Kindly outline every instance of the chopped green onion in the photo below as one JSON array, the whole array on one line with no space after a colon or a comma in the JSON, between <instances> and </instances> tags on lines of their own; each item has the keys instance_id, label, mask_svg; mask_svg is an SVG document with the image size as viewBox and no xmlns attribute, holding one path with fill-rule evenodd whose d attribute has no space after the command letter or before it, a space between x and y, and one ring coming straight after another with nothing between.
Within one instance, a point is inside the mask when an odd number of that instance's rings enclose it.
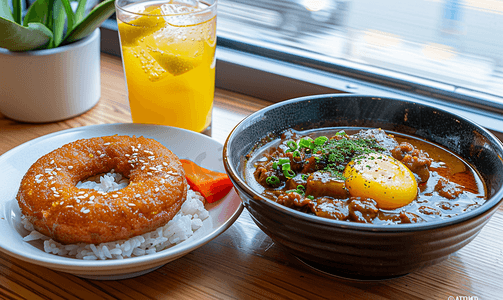
<instances>
[{"instance_id":1,"label":"chopped green onion","mask_svg":"<svg viewBox=\"0 0 503 300\"><path fill-rule=\"evenodd\" d=\"M306 197L312 200L314 200L314 196L313 195L309 195Z\"/></svg>"},{"instance_id":2,"label":"chopped green onion","mask_svg":"<svg viewBox=\"0 0 503 300\"><path fill-rule=\"evenodd\" d=\"M314 140L314 144L317 146L321 146L322 145L327 141L328 141L328 137L324 136L320 136L318 137Z\"/></svg>"},{"instance_id":3,"label":"chopped green onion","mask_svg":"<svg viewBox=\"0 0 503 300\"><path fill-rule=\"evenodd\" d=\"M279 178L273 175L266 178L266 183L269 185L276 185L280 183L280 182Z\"/></svg>"},{"instance_id":4,"label":"chopped green onion","mask_svg":"<svg viewBox=\"0 0 503 300\"><path fill-rule=\"evenodd\" d=\"M306 148L311 149L313 148L312 139L301 138L298 145L299 145L300 148Z\"/></svg>"},{"instance_id":5,"label":"chopped green onion","mask_svg":"<svg viewBox=\"0 0 503 300\"><path fill-rule=\"evenodd\" d=\"M295 177L295 172L293 170L287 169L289 170L283 170L283 172L284 176L288 179Z\"/></svg>"},{"instance_id":6,"label":"chopped green onion","mask_svg":"<svg viewBox=\"0 0 503 300\"><path fill-rule=\"evenodd\" d=\"M285 192L287 193L296 192L301 195L304 195L305 194L305 190L304 186L300 185L299 184L295 190L289 190Z\"/></svg>"},{"instance_id":7,"label":"chopped green onion","mask_svg":"<svg viewBox=\"0 0 503 300\"><path fill-rule=\"evenodd\" d=\"M278 162L273 162L272 167L274 168L272 169L277 169L278 165Z\"/></svg>"},{"instance_id":8,"label":"chopped green onion","mask_svg":"<svg viewBox=\"0 0 503 300\"><path fill-rule=\"evenodd\" d=\"M297 150L295 150L292 155L292 157L300 157L300 152Z\"/></svg>"},{"instance_id":9,"label":"chopped green onion","mask_svg":"<svg viewBox=\"0 0 503 300\"><path fill-rule=\"evenodd\" d=\"M293 141L288 141L287 144L287 146L290 148L286 150L286 152L290 152L295 151L298 147L297 143Z\"/></svg>"},{"instance_id":10,"label":"chopped green onion","mask_svg":"<svg viewBox=\"0 0 503 300\"><path fill-rule=\"evenodd\" d=\"M309 175L307 174L302 174L301 177L302 180L307 180L309 177Z\"/></svg>"},{"instance_id":11,"label":"chopped green onion","mask_svg":"<svg viewBox=\"0 0 503 300\"><path fill-rule=\"evenodd\" d=\"M284 165L282 164L288 163L290 162L289 158L281 158L278 160L278 164L280 165Z\"/></svg>"},{"instance_id":12,"label":"chopped green onion","mask_svg":"<svg viewBox=\"0 0 503 300\"><path fill-rule=\"evenodd\" d=\"M284 176L289 179L294 177L295 175L295 173L292 169L291 171L291 167L290 163L284 163L286 164L282 164L282 168Z\"/></svg>"}]
</instances>

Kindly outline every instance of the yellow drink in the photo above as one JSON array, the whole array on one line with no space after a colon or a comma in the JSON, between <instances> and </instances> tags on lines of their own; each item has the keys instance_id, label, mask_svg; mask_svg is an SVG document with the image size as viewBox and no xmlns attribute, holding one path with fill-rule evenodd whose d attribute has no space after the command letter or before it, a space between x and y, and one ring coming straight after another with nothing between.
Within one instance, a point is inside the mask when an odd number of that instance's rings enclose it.
<instances>
[{"instance_id":1,"label":"yellow drink","mask_svg":"<svg viewBox=\"0 0 503 300\"><path fill-rule=\"evenodd\" d=\"M117 10L118 25L129 100L133 122L168 125L201 132L210 127L214 94L215 78L216 16L216 7L195 0L182 2L172 1L152 1L129 4Z\"/></svg>"}]
</instances>

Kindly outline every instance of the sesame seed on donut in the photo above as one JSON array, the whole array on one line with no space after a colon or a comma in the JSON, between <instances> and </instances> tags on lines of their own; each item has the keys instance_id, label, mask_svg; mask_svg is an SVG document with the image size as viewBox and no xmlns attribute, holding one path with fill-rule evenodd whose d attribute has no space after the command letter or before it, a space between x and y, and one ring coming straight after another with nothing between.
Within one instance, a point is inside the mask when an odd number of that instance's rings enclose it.
<instances>
[{"instance_id":1,"label":"sesame seed on donut","mask_svg":"<svg viewBox=\"0 0 503 300\"><path fill-rule=\"evenodd\" d=\"M41 157L29 169L23 178L17 195L17 199L22 213L37 231L63 244L78 243L82 242L95 244L126 239L151 231L167 223L179 210L186 198L188 189L183 168L178 158L171 151L155 140L142 137L120 136L116 135L78 140L63 146ZM98 174L109 172L111 169L129 179L129 184L123 189L107 193L90 189L76 188L77 183Z\"/></svg>"}]
</instances>

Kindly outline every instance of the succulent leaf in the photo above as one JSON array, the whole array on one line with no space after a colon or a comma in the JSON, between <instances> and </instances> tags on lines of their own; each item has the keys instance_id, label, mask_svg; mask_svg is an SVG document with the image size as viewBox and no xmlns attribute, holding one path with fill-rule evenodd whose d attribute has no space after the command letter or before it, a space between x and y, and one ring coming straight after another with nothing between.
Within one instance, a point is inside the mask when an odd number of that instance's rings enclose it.
<instances>
[{"instance_id":1,"label":"succulent leaf","mask_svg":"<svg viewBox=\"0 0 503 300\"><path fill-rule=\"evenodd\" d=\"M67 34L62 44L67 44L81 39L89 35L114 13L115 7L114 0L107 0L102 2L98 5L79 23L69 32Z\"/></svg>"},{"instance_id":2,"label":"succulent leaf","mask_svg":"<svg viewBox=\"0 0 503 300\"><path fill-rule=\"evenodd\" d=\"M71 30L74 26L75 20L75 15L72 8L69 0L62 0L62 3L65 9L66 14L67 18L67 30Z\"/></svg>"},{"instance_id":3,"label":"succulent leaf","mask_svg":"<svg viewBox=\"0 0 503 300\"><path fill-rule=\"evenodd\" d=\"M51 31L44 24L38 23L31 23L26 27L9 20L0 17L0 47L5 48L11 51L29 51L38 49L47 44L51 41L53 36Z\"/></svg>"},{"instance_id":4,"label":"succulent leaf","mask_svg":"<svg viewBox=\"0 0 503 300\"><path fill-rule=\"evenodd\" d=\"M8 0L0 0L0 47L13 51L28 51L56 47L74 42L84 38L89 35L115 12L114 0L105 0L98 5L85 17L85 8L87 0L80 0L75 13L74 13L69 0L37 0L29 7L23 21L20 14L22 0L12 0L13 11L12 12ZM65 33L65 21L67 25Z\"/></svg>"},{"instance_id":5,"label":"succulent leaf","mask_svg":"<svg viewBox=\"0 0 503 300\"><path fill-rule=\"evenodd\" d=\"M64 33L65 25L66 18L65 17L66 15L62 1L63 0L55 0L54 4L53 15L53 47L58 47L59 45L62 41Z\"/></svg>"},{"instance_id":6,"label":"succulent leaf","mask_svg":"<svg viewBox=\"0 0 503 300\"><path fill-rule=\"evenodd\" d=\"M14 18L10 9L9 2L8 0L0 0L0 18L2 18L10 21L14 21Z\"/></svg>"},{"instance_id":7,"label":"succulent leaf","mask_svg":"<svg viewBox=\"0 0 503 300\"><path fill-rule=\"evenodd\" d=\"M48 16L49 16L49 0L37 0L30 6L28 10L24 19L23 24L24 26L28 26L29 23L39 23L46 24Z\"/></svg>"},{"instance_id":8,"label":"succulent leaf","mask_svg":"<svg viewBox=\"0 0 503 300\"><path fill-rule=\"evenodd\" d=\"M78 5L75 13L76 19L77 24L79 22L83 19L85 11L85 7L86 7L87 0L79 0L78 3Z\"/></svg>"},{"instance_id":9,"label":"succulent leaf","mask_svg":"<svg viewBox=\"0 0 503 300\"><path fill-rule=\"evenodd\" d=\"M19 24L23 23L22 22L22 7L21 0L12 0L13 12L13 17L15 22Z\"/></svg>"}]
</instances>

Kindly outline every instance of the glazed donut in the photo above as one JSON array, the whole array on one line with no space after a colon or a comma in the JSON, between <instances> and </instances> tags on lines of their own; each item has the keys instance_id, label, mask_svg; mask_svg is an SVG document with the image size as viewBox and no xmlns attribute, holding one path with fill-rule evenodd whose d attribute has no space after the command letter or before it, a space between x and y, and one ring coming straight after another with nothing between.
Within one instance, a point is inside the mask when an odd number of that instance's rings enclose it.
<instances>
[{"instance_id":1,"label":"glazed donut","mask_svg":"<svg viewBox=\"0 0 503 300\"><path fill-rule=\"evenodd\" d=\"M183 169L178 157L157 141L142 137L119 136L115 135L78 140L63 146L43 156L32 165L22 179L17 198L22 213L37 231L63 244L84 243L96 244L126 239L149 232L166 224L179 210L186 198L188 187ZM113 170L130 179L128 186L122 189L107 193L90 189L77 188L76 184L94 175L105 173Z\"/></svg>"}]
</instances>

